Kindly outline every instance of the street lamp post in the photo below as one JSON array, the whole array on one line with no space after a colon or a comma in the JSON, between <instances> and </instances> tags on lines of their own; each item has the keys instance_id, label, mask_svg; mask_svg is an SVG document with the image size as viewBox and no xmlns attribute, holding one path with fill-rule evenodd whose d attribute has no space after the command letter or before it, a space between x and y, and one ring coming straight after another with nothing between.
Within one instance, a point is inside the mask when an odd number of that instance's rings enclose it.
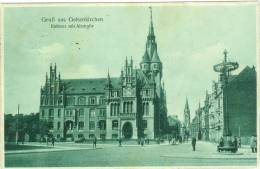
<instances>
[{"instance_id":1,"label":"street lamp post","mask_svg":"<svg viewBox=\"0 0 260 169\"><path fill-rule=\"evenodd\" d=\"M19 119L19 103L18 105L17 117L16 130L16 144L18 144L19 134L19 130L18 132L19 126L18 127Z\"/></svg>"}]
</instances>

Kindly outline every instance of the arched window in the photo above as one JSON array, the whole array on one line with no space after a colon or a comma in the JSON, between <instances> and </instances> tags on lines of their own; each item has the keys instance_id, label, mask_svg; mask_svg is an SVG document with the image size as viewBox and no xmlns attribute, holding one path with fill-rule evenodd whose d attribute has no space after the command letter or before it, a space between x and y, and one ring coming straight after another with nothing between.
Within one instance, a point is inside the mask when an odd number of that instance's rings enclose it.
<instances>
[{"instance_id":1,"label":"arched window","mask_svg":"<svg viewBox=\"0 0 260 169\"><path fill-rule=\"evenodd\" d=\"M78 98L78 105L85 105L86 103L86 98L82 96Z\"/></svg>"}]
</instances>

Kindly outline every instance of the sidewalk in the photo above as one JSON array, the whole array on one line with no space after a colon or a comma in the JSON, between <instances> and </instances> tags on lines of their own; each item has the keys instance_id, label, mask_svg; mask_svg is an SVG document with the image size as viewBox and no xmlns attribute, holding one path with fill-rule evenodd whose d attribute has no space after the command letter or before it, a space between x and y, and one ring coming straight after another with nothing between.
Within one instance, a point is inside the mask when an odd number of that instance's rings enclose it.
<instances>
[{"instance_id":1,"label":"sidewalk","mask_svg":"<svg viewBox=\"0 0 260 169\"><path fill-rule=\"evenodd\" d=\"M217 144L209 142L202 141L198 141L196 144L196 151L192 151L192 147L190 142L186 143L180 144L177 146L175 146L177 150L170 154L166 154L162 156L165 157L184 158L201 158L210 159L208 158L217 159L256 159L257 153L251 153L251 150L249 146L242 146L242 148L238 149L238 151L237 153L225 152L217 152Z\"/></svg>"},{"instance_id":2,"label":"sidewalk","mask_svg":"<svg viewBox=\"0 0 260 169\"><path fill-rule=\"evenodd\" d=\"M5 153L6 155L11 154L15 154L32 153L37 153L48 152L65 151L77 150L88 149L93 149L92 145L76 146L74 144L74 146L67 144L69 145L56 143L54 147L50 144L48 146L45 144L41 143L26 143L22 145L34 146L39 147L39 149L35 149L21 150L11 150L5 151ZM101 148L96 148L99 149Z\"/></svg>"}]
</instances>

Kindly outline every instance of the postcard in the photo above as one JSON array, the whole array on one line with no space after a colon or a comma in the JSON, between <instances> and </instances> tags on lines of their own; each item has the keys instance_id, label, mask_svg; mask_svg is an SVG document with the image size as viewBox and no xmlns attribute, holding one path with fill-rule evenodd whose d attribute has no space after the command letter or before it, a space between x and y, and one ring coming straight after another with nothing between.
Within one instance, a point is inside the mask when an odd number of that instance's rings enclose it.
<instances>
[{"instance_id":1,"label":"postcard","mask_svg":"<svg viewBox=\"0 0 260 169\"><path fill-rule=\"evenodd\" d=\"M257 167L257 159L257 89L258 31L258 8L256 2L199 2L178 2L174 3L108 3L56 4L26 4L14 5L6 4L2 6L2 53L3 107L4 167L151 167L197 167L201 166L216 167L246 166Z\"/></svg>"}]
</instances>

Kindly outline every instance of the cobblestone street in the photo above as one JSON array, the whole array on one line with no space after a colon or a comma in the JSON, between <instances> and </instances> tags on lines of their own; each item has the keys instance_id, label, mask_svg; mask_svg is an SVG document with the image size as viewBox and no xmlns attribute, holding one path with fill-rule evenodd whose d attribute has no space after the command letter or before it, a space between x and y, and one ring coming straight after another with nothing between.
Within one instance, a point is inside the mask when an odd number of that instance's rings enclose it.
<instances>
[{"instance_id":1,"label":"cobblestone street","mask_svg":"<svg viewBox=\"0 0 260 169\"><path fill-rule=\"evenodd\" d=\"M130 144L119 147L114 144L98 144L97 149L93 150L91 144L58 143L54 148L40 150L12 151L6 152L6 167L14 167L18 166L23 167L34 167L38 166L53 167L57 166L62 167L68 166L72 167L81 166L183 166L200 165L204 166L227 165L231 166L234 165L247 165L252 166L256 165L256 154L251 153L249 147L243 147L236 153L218 153L216 150L216 145L212 143L199 141L197 144L197 148L195 152L191 148L190 142L177 145L159 144L145 145L144 147L134 144Z\"/></svg>"}]
</instances>

